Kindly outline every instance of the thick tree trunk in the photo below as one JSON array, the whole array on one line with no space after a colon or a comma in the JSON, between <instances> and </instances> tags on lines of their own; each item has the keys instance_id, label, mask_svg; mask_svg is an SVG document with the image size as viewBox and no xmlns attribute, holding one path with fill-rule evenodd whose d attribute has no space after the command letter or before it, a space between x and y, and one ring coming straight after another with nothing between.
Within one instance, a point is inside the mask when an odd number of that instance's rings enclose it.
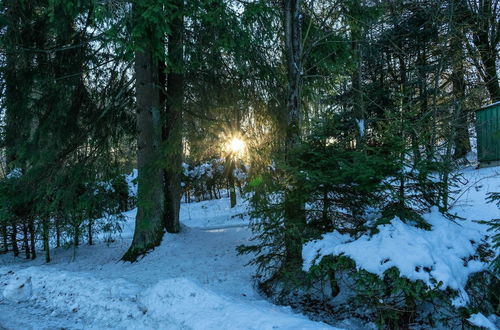
<instances>
[{"instance_id":1,"label":"thick tree trunk","mask_svg":"<svg viewBox=\"0 0 500 330\"><path fill-rule=\"evenodd\" d=\"M292 152L295 146L300 142L301 122L301 103L302 81L302 63L301 4L301 0L284 0L284 7L285 52L287 64L288 89L287 106L287 122L285 147L286 149L286 162L293 167L294 163ZM305 225L305 215L300 191L293 187L285 192L285 212L284 216L285 232L285 242L286 254L284 264L284 272L292 274L296 274L301 271L302 261L302 236Z\"/></svg>"},{"instance_id":2,"label":"thick tree trunk","mask_svg":"<svg viewBox=\"0 0 500 330\"><path fill-rule=\"evenodd\" d=\"M136 262L138 256L142 255L160 244L164 233L163 215L164 211L164 194L163 187L164 177L161 162L161 143L162 133L161 120L159 74L158 59L151 48L136 51L135 60L137 119L137 139L138 149L137 153L138 179L137 214L133 241L130 247L122 259L126 261ZM140 19L143 8L136 6L134 10L136 19Z\"/></svg>"},{"instance_id":3,"label":"thick tree trunk","mask_svg":"<svg viewBox=\"0 0 500 330\"><path fill-rule=\"evenodd\" d=\"M464 107L466 82L465 81L464 53L462 49L461 40L457 38L453 38L454 42L450 48L456 51L452 64L452 73L451 78L453 86L454 128L453 141L452 141L455 148L453 154L453 159L459 159L464 158L471 149L469 137L469 129L468 114Z\"/></svg>"},{"instance_id":4,"label":"thick tree trunk","mask_svg":"<svg viewBox=\"0 0 500 330\"><path fill-rule=\"evenodd\" d=\"M164 178L165 182L164 191L165 199L164 226L169 233L178 233L180 229L179 212L180 214L180 202L182 194L181 187L182 159L182 114L184 93L183 56L183 39L184 31L183 0L173 0L172 3L176 8L172 22L172 31L168 38L168 57L170 65L166 79L166 103L163 121L163 138L166 151L166 157L167 162L164 172Z\"/></svg>"}]
</instances>

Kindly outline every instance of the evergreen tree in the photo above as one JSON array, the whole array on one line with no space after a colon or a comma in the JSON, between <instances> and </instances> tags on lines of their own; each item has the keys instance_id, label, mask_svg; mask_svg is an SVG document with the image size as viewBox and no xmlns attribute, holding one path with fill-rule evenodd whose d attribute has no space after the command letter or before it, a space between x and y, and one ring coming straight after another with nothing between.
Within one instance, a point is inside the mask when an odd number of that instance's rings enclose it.
<instances>
[{"instance_id":1,"label":"evergreen tree","mask_svg":"<svg viewBox=\"0 0 500 330\"><path fill-rule=\"evenodd\" d=\"M133 12L135 37L138 43L135 52L136 93L137 113L137 140L138 148L137 155L138 181L137 214L134 233L134 238L129 249L123 257L124 261L136 261L138 256L144 254L161 243L164 231L164 224L165 200L163 187L164 183L164 178L160 161L162 154L161 150L162 136L162 112L160 72L160 62L164 60L164 32L158 26L164 19L163 7L161 3L145 3L139 1L134 4Z\"/></svg>"}]
</instances>

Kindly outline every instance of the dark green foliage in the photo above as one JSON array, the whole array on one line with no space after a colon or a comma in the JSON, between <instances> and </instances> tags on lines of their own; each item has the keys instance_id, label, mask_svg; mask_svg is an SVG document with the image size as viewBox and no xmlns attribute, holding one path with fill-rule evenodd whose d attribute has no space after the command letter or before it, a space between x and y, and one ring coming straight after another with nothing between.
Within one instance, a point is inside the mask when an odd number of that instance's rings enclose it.
<instances>
[{"instance_id":1,"label":"dark green foliage","mask_svg":"<svg viewBox=\"0 0 500 330\"><path fill-rule=\"evenodd\" d=\"M5 174L19 172L19 177L1 180L1 195L2 223L10 234L9 243L15 248L19 228L28 228L33 258L39 238L43 241L47 262L49 258L49 241L54 238L58 247L67 236L77 245L83 234L87 233L87 241L92 245L95 228L93 220L106 214L117 213L126 207L128 196L123 178L117 179L117 173L126 169L122 156L134 127L130 109L133 102L126 64L120 54L113 55L108 52L113 48L106 36L108 22L121 19L102 16L102 6L92 1L3 1L1 14L3 27L0 39L4 51L0 70L7 94L0 100L5 125L2 134L2 145L8 155L3 169ZM115 190L104 189L100 184L111 180ZM23 245L27 245L26 234L24 230Z\"/></svg>"},{"instance_id":2,"label":"dark green foliage","mask_svg":"<svg viewBox=\"0 0 500 330\"><path fill-rule=\"evenodd\" d=\"M325 256L319 264L311 268L309 275L313 281L322 276L332 276L332 281L348 283L352 291L348 302L353 309L359 307L368 308L366 317L374 320L381 329L400 329L409 325L426 324L435 326L439 322L447 322L451 324L464 322L455 316L454 320L443 320L438 316L432 314L432 309L428 306L438 306L442 309L453 310L449 300L458 294L450 290L440 290L440 283L435 283L434 288L430 288L423 281L413 281L400 276L399 270L395 267L390 268L384 272L383 278L361 269L357 269L354 261L347 256Z\"/></svg>"},{"instance_id":3,"label":"dark green foliage","mask_svg":"<svg viewBox=\"0 0 500 330\"><path fill-rule=\"evenodd\" d=\"M246 247L240 247L240 252L255 252L257 256L253 262L259 265L259 273L263 280L280 275L284 254L284 239L286 231L283 220L285 212L284 194L288 187L294 186L294 202L303 206L307 224L303 231L297 234L302 242L318 237L323 233L335 230L356 235L367 230L365 213L371 209L383 209L390 200L389 187L383 180L396 172L397 167L388 162L393 156L388 145L375 148L367 146L361 150L347 147L349 137L343 137L337 119L341 118L336 116L334 120L325 121L314 129L312 134L293 150L292 156L295 160L295 167L279 165L250 180L249 187L252 193L250 200L252 207L253 228L257 244Z\"/></svg>"},{"instance_id":4,"label":"dark green foliage","mask_svg":"<svg viewBox=\"0 0 500 330\"><path fill-rule=\"evenodd\" d=\"M494 314L498 315L500 312L500 279L498 273L498 268L492 269L476 273L471 276L466 286L466 290L470 298L470 302L468 305L467 312L471 314L480 313L484 315L490 315ZM498 264L498 259L494 262Z\"/></svg>"},{"instance_id":5,"label":"dark green foliage","mask_svg":"<svg viewBox=\"0 0 500 330\"><path fill-rule=\"evenodd\" d=\"M500 218L498 219L494 219L486 223L491 226L489 230L491 231L493 236L492 237L494 246L497 250L497 254L500 247ZM500 193L490 193L488 197L488 201L491 203L495 203L500 209ZM493 262L493 266L496 271L499 272L500 270L500 252L499 254L495 259Z\"/></svg>"},{"instance_id":6,"label":"dark green foliage","mask_svg":"<svg viewBox=\"0 0 500 330\"><path fill-rule=\"evenodd\" d=\"M405 327L417 321L431 327L436 319L418 312L420 304L447 309L454 292L435 290L401 277L397 269L389 269L382 278L361 270L348 257L328 257L307 275L301 271L300 249L303 243L334 230L355 236L377 233L377 225L389 223L396 217L408 224L430 230L421 214L437 205L442 213L448 213L458 176L453 174L469 150L469 130L472 111L488 98L498 100L498 82L495 63L498 40L488 37L499 23L488 1L476 9L462 1L300 1L299 15L291 15L297 27L295 61L286 60L283 6L293 1L153 0L116 1L44 0L5 0L0 3L0 95L2 126L0 146L5 152L4 174L13 173L0 181L0 234L4 250L33 257L41 239L47 254L53 240L56 246L93 242L93 236L100 231L110 235L121 230L119 213L135 204L120 174L131 169L137 152L132 67L135 52L150 52L155 68L145 80L159 100L152 108L178 107L172 122L183 116L184 124L173 124L175 142L161 145L161 155L141 175L156 166L179 169L181 142L193 165L190 170L223 155L221 150L228 137L240 135L247 141L250 178L246 188L250 193L255 244L239 248L240 252L254 252L260 280L270 295L294 293L327 278L334 296L341 292L340 280L345 276L356 285L354 304L371 308L371 317L383 328ZM474 276L468 285L473 299L470 310L462 309L457 325L472 312L498 313L498 273L500 262L497 257L492 270ZM207 174L184 176L186 201L216 198L235 185L227 176L233 167L247 170L241 162ZM123 257L130 261L161 243L165 223L148 228L148 218L136 232L154 232ZM143 182L139 203L146 211L139 216L146 219L161 208L152 202L157 179ZM287 116L287 71L295 71L294 117ZM500 247L500 220L492 220L491 224L495 248ZM490 201L500 203L500 194L491 194ZM449 310L450 319L457 319L457 310ZM228 161L211 161L215 168ZM176 102L167 100L177 90ZM176 154L175 162L162 156ZM236 185L245 188L246 179Z\"/></svg>"}]
</instances>

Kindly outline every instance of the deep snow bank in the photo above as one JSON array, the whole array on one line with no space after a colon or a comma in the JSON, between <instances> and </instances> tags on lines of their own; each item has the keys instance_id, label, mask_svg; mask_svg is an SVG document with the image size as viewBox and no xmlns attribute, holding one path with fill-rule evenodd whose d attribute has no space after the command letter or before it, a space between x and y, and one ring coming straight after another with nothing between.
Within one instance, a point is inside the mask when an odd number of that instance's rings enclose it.
<instances>
[{"instance_id":1,"label":"deep snow bank","mask_svg":"<svg viewBox=\"0 0 500 330\"><path fill-rule=\"evenodd\" d=\"M89 328L100 329L104 328L113 329L259 329L329 329L333 327L308 320L303 316L283 312L281 307L269 308L261 308L257 305L251 305L233 298L224 296L203 288L193 281L186 278L172 278L160 281L151 287L145 288L123 279L114 280L94 278L91 274L51 270L47 267L31 267L17 272L1 273L0 287L4 291L31 277L33 290L29 301L36 307L46 310L54 316L72 313L85 320ZM14 297L10 288L6 299L16 302L16 297Z\"/></svg>"},{"instance_id":2,"label":"deep snow bank","mask_svg":"<svg viewBox=\"0 0 500 330\"><path fill-rule=\"evenodd\" d=\"M433 288L441 282L440 289L451 288L459 291L460 297L453 302L457 305L464 305L469 300L464 288L470 274L485 269L488 265L474 258L478 245L484 237L485 229L480 230L477 224L466 221L452 221L442 216L437 209L433 208L431 212L422 216L433 227L429 231L406 224L396 217L390 224L378 226L379 232L372 236L366 234L354 240L348 235L342 235L335 231L324 235L321 239L307 243L303 248L303 268L306 272L324 256L329 255L345 255L353 259L356 263L357 267L382 277L384 272L391 267L397 267L401 275L413 281L421 280Z\"/></svg>"}]
</instances>

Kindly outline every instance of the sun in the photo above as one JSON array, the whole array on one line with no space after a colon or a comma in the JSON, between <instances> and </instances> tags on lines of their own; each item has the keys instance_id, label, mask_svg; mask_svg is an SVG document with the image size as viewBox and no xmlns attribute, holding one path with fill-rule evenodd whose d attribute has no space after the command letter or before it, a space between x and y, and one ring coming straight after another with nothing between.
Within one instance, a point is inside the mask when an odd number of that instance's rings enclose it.
<instances>
[{"instance_id":1,"label":"sun","mask_svg":"<svg viewBox=\"0 0 500 330\"><path fill-rule=\"evenodd\" d=\"M238 138L234 137L236 138L232 138L229 144L229 149L234 153L240 153L244 150L245 146L245 142L242 139Z\"/></svg>"},{"instance_id":2,"label":"sun","mask_svg":"<svg viewBox=\"0 0 500 330\"><path fill-rule=\"evenodd\" d=\"M234 157L236 156L241 157L245 153L246 145L245 141L242 139L238 137L233 137L228 140L228 141L226 145L226 152L233 156Z\"/></svg>"}]
</instances>

